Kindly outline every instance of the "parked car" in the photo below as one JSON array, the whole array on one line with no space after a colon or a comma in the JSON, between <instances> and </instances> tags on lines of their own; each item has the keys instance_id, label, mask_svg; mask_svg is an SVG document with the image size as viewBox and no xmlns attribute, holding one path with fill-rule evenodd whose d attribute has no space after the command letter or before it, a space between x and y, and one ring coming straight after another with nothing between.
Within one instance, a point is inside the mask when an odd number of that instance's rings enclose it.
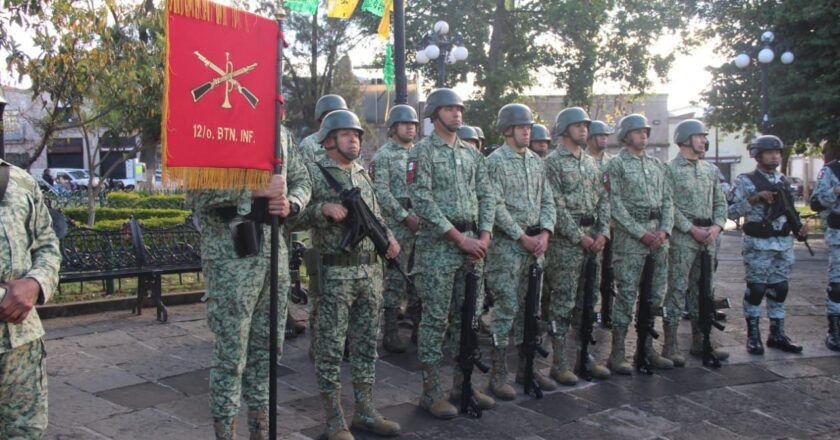
<instances>
[{"instance_id":1,"label":"parked car","mask_svg":"<svg viewBox=\"0 0 840 440\"><path fill-rule=\"evenodd\" d=\"M91 177L87 170L74 168L50 168L51 175L56 183L60 181L67 181L72 188L80 188L82 189L87 188L91 181ZM94 175L93 180L94 185L98 184L99 178Z\"/></svg>"}]
</instances>

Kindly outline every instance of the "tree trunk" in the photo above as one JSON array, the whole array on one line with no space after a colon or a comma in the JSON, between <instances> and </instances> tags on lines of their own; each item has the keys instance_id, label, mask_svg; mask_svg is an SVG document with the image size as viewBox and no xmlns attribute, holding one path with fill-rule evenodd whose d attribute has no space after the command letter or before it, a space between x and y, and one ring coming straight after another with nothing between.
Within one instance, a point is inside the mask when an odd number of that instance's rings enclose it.
<instances>
[{"instance_id":1,"label":"tree trunk","mask_svg":"<svg viewBox=\"0 0 840 440\"><path fill-rule=\"evenodd\" d=\"M493 25L488 56L487 77L489 79L484 96L500 96L501 91L497 82L493 77L500 66L502 54L504 30L504 22L506 18L505 0L497 0L494 14Z\"/></svg>"},{"instance_id":2,"label":"tree trunk","mask_svg":"<svg viewBox=\"0 0 840 440\"><path fill-rule=\"evenodd\" d=\"M151 139L141 138L142 146L140 152L140 161L146 164L145 178L145 182L138 183L137 187L147 190L155 190L155 173L158 167L157 158L157 142Z\"/></svg>"}]
</instances>

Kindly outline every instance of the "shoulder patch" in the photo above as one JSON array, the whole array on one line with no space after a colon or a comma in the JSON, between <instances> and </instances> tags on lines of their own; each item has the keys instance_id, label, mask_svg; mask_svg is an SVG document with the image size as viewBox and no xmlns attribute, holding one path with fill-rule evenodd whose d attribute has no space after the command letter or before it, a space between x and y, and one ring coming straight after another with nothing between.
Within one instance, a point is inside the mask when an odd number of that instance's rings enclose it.
<instances>
[{"instance_id":1,"label":"shoulder patch","mask_svg":"<svg viewBox=\"0 0 840 440\"><path fill-rule=\"evenodd\" d=\"M411 159L407 161L406 178L406 182L409 184L413 184L415 179L415 174L417 167L417 159Z\"/></svg>"}]
</instances>

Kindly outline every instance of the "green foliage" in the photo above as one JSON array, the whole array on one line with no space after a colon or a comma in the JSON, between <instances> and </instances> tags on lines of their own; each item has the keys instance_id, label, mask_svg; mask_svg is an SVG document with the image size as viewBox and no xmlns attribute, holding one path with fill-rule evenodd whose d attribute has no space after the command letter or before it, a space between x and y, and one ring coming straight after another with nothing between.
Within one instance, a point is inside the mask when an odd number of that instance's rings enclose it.
<instances>
[{"instance_id":1,"label":"green foliage","mask_svg":"<svg viewBox=\"0 0 840 440\"><path fill-rule=\"evenodd\" d=\"M134 207L143 197L139 193L133 192L112 192L107 195L107 206L113 208L123 208Z\"/></svg>"},{"instance_id":2,"label":"green foliage","mask_svg":"<svg viewBox=\"0 0 840 440\"><path fill-rule=\"evenodd\" d=\"M97 208L96 213L98 221L113 220L127 221L132 216L139 220L144 220L160 218L175 218L182 222L190 215L190 211L175 209L159 209L137 208ZM78 223L85 223L87 219L87 208L68 208L63 211L66 216Z\"/></svg>"},{"instance_id":3,"label":"green foliage","mask_svg":"<svg viewBox=\"0 0 840 440\"><path fill-rule=\"evenodd\" d=\"M187 217L161 217L159 218L149 218L137 221L147 228L167 228L176 226L184 223ZM97 220L93 227L94 229L105 230L121 230L127 221L127 219L117 219L115 220Z\"/></svg>"},{"instance_id":4,"label":"green foliage","mask_svg":"<svg viewBox=\"0 0 840 440\"><path fill-rule=\"evenodd\" d=\"M107 206L110 208L162 208L182 210L185 209L185 194L154 194L134 192L110 192L107 197Z\"/></svg>"}]
</instances>

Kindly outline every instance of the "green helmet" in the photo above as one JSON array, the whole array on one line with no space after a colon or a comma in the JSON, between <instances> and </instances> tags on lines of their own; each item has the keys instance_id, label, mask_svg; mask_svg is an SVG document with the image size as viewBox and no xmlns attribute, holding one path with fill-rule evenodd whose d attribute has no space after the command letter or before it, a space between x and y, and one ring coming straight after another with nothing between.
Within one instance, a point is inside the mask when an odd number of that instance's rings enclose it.
<instances>
[{"instance_id":1,"label":"green helmet","mask_svg":"<svg viewBox=\"0 0 840 440\"><path fill-rule=\"evenodd\" d=\"M622 118L619 122L618 142L623 142L626 136L626 135L633 131L640 129L646 129L649 136L651 127L648 124L647 118L640 114L631 114Z\"/></svg>"},{"instance_id":2,"label":"green helmet","mask_svg":"<svg viewBox=\"0 0 840 440\"><path fill-rule=\"evenodd\" d=\"M472 140L478 142L480 142L478 135L474 127L466 125L462 125L462 126L458 128L457 133L458 138L465 140Z\"/></svg>"},{"instance_id":3,"label":"green helmet","mask_svg":"<svg viewBox=\"0 0 840 440\"><path fill-rule=\"evenodd\" d=\"M357 116L353 113L347 110L336 110L327 114L322 123L318 135L318 143L323 144L325 140L333 131L343 129L352 129L358 131L361 137L364 135L364 131Z\"/></svg>"},{"instance_id":4,"label":"green helmet","mask_svg":"<svg viewBox=\"0 0 840 440\"><path fill-rule=\"evenodd\" d=\"M595 135L608 135L612 134L611 130L610 130L608 125L604 122L599 120L593 120L590 124L588 137L591 137Z\"/></svg>"},{"instance_id":5,"label":"green helmet","mask_svg":"<svg viewBox=\"0 0 840 440\"><path fill-rule=\"evenodd\" d=\"M680 145L689 140L693 134L709 134L704 124L700 121L696 119L688 119L681 122L675 127L674 138L675 144Z\"/></svg>"},{"instance_id":6,"label":"green helmet","mask_svg":"<svg viewBox=\"0 0 840 440\"><path fill-rule=\"evenodd\" d=\"M504 133L509 128L513 126L524 125L533 125L534 123L531 111L528 107L522 104L514 103L505 105L499 110L497 118L496 127L499 132Z\"/></svg>"},{"instance_id":7,"label":"green helmet","mask_svg":"<svg viewBox=\"0 0 840 440\"><path fill-rule=\"evenodd\" d=\"M586 111L579 107L569 107L559 112L555 119L554 130L556 134L562 136L570 125L581 122L585 122L589 127L591 121Z\"/></svg>"},{"instance_id":8,"label":"green helmet","mask_svg":"<svg viewBox=\"0 0 840 440\"><path fill-rule=\"evenodd\" d=\"M532 127L530 142L539 141L546 141L551 142L550 134L548 128L544 125L534 123Z\"/></svg>"},{"instance_id":9,"label":"green helmet","mask_svg":"<svg viewBox=\"0 0 840 440\"><path fill-rule=\"evenodd\" d=\"M416 110L412 107L404 104L396 105L390 109L389 115L386 124L387 127L391 128L394 124L402 122L420 124Z\"/></svg>"},{"instance_id":10,"label":"green helmet","mask_svg":"<svg viewBox=\"0 0 840 440\"><path fill-rule=\"evenodd\" d=\"M478 135L480 142L484 142L485 138L484 132L483 131L480 127L476 126L472 127L474 128Z\"/></svg>"},{"instance_id":11,"label":"green helmet","mask_svg":"<svg viewBox=\"0 0 840 440\"><path fill-rule=\"evenodd\" d=\"M438 108L448 106L458 106L462 109L465 108L461 99L453 90L447 88L439 88L432 91L427 98L424 110L424 118L431 118Z\"/></svg>"},{"instance_id":12,"label":"green helmet","mask_svg":"<svg viewBox=\"0 0 840 440\"><path fill-rule=\"evenodd\" d=\"M314 115L318 121L322 121L325 115L336 110L348 110L347 104L341 96L332 94L321 96L316 103Z\"/></svg>"},{"instance_id":13,"label":"green helmet","mask_svg":"<svg viewBox=\"0 0 840 440\"><path fill-rule=\"evenodd\" d=\"M779 137L772 135L763 135L756 138L748 147L751 158L756 158L758 154L764 151L777 150L784 150L784 145L782 141Z\"/></svg>"}]
</instances>

